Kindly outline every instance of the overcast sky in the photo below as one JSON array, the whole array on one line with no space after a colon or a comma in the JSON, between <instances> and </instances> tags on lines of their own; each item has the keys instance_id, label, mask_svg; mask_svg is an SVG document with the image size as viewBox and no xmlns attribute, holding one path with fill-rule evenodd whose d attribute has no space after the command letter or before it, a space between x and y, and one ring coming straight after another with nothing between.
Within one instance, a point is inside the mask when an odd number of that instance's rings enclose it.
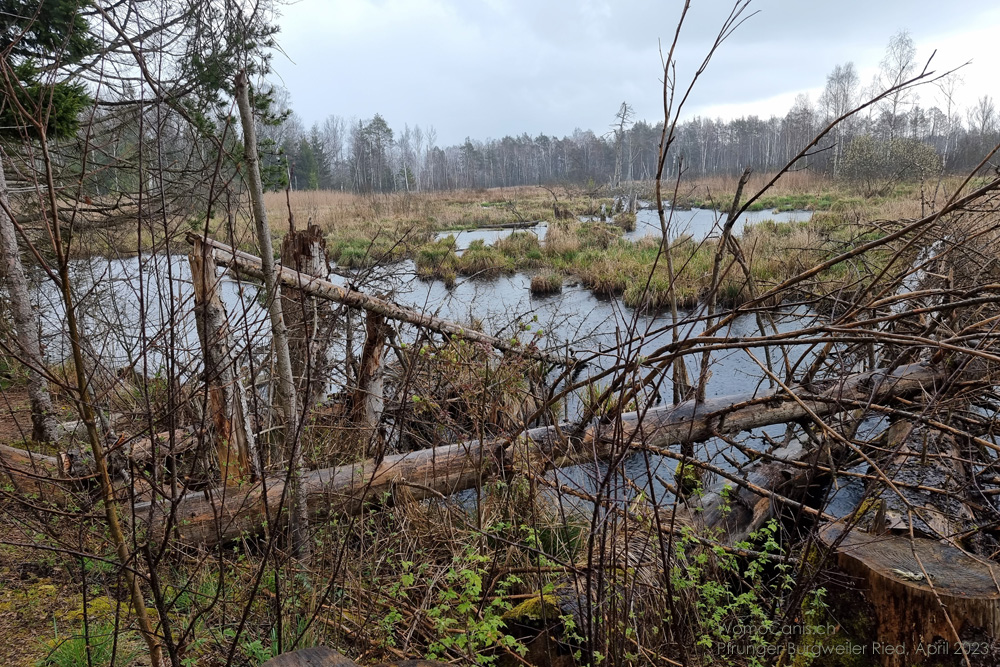
<instances>
[{"instance_id":1,"label":"overcast sky","mask_svg":"<svg viewBox=\"0 0 1000 667\"><path fill-rule=\"evenodd\" d=\"M683 2L674 0L301 0L282 9L280 43L284 53L275 56L273 81L290 90L292 106L308 126L331 114L364 120L379 112L395 131L407 124L436 128L439 146L518 133L565 135L577 128L607 132L622 101L634 106L637 118L655 121L662 117L660 42L669 46ZM752 0L748 13L758 11L723 45L690 98L685 116L784 115L798 93L808 93L815 102L833 66L853 60L867 86L893 33L906 29L912 35L922 62L937 48L933 69L940 71L973 60L964 70L960 101L967 105L983 94L998 94L995 41L1000 31L1000 9L983 0L846 0ZM679 80L686 83L696 70L733 5L731 0L693 0L682 34L677 60ZM930 107L940 95L935 88L921 91L921 103Z\"/></svg>"}]
</instances>

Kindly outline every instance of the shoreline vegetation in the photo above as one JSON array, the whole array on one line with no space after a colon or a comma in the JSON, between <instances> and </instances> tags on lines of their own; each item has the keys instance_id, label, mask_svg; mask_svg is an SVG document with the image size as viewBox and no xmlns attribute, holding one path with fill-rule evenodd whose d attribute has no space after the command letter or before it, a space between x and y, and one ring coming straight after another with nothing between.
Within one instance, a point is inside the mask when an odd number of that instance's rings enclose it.
<instances>
[{"instance_id":1,"label":"shoreline vegetation","mask_svg":"<svg viewBox=\"0 0 1000 667\"><path fill-rule=\"evenodd\" d=\"M601 296L620 296L627 306L660 309L670 306L671 281L658 236L629 240L622 233L635 229L635 213L621 209L621 200L604 191L563 188L554 192L537 186L517 188L367 196L322 191L270 192L266 199L273 230L279 237L287 227L289 207L298 226L308 221L323 229L331 259L339 268L355 272L412 258L420 279L443 281L449 288L461 279L487 279L520 271L531 275L534 295L558 293L565 284L577 283ZM811 210L812 219L804 222L763 221L748 225L735 238L745 257L756 288L761 291L849 247L888 232L874 221L918 216L922 189L918 186L901 187L887 197L863 199L834 180L806 173L783 179L767 196L750 204L749 211ZM683 234L673 238L669 250L676 275L672 285L680 308L693 308L709 285L718 241L717 233L704 240ZM801 293L848 293L866 288L865 277L878 272L868 256L863 264L842 263L818 275ZM726 209L731 201L735 179L701 179L678 189L678 211L694 208ZM729 309L748 300L750 289L744 270L730 260L724 266L718 305ZM514 228L510 234L489 245L477 239L461 251L455 237L463 230ZM651 187L639 183L633 191L646 206L653 206ZM533 228L516 229L526 223L546 223L546 234L541 239ZM248 238L250 234L236 230L235 239Z\"/></svg>"},{"instance_id":2,"label":"shoreline vegetation","mask_svg":"<svg viewBox=\"0 0 1000 667\"><path fill-rule=\"evenodd\" d=\"M531 275L533 295L558 294L565 285L578 284L600 296L622 298L627 307L669 308L672 289L679 308L693 308L709 286L722 222L732 199L736 179L718 176L693 180L665 188L665 200L675 200L675 225L682 225L684 210L713 209L718 217L715 233L704 240L682 233L672 237L669 250L676 277L671 281L658 234L632 240L623 236L636 228L636 214L628 208L629 195L612 193L608 187L524 187L365 195L335 191L304 190L267 192L264 201L277 245L290 226L318 225L326 241L329 257L339 270L362 276L366 270L412 258L421 280L441 280L449 289L460 280L488 279L521 271ZM806 172L785 175L765 196L749 204L748 212L811 210L809 221L749 223L733 236L745 258L754 286L759 292L860 242L869 241L891 231L878 221L917 217L934 184L902 184L886 196L863 198L842 181ZM812 294L840 294L843 298L866 288L866 277L879 273L878 258L869 254L857 263L844 262L822 272L798 291L805 300ZM125 226L83 230L73 256L131 256L140 248L134 229ZM717 306L736 308L750 297L750 280L730 255L723 267ZM213 218L208 234L249 252L256 252L250 221L238 216ZM142 238L142 252L187 252L186 232L204 232L204 221L191 221L183 228L166 230L159 238ZM462 251L455 241L461 231L511 228L511 233L489 245L477 239ZM652 183L636 182L627 188L643 208L654 207ZM763 174L752 177L747 192L769 179ZM544 238L535 233L539 224L548 226ZM836 306L828 302L814 304L821 309Z\"/></svg>"}]
</instances>

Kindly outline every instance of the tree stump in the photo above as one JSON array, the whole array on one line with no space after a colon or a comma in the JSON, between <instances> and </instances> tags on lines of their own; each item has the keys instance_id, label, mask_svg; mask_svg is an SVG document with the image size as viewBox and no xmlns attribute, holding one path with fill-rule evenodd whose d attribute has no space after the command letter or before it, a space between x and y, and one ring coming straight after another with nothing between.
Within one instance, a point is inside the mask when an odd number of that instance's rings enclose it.
<instances>
[{"instance_id":1,"label":"tree stump","mask_svg":"<svg viewBox=\"0 0 1000 667\"><path fill-rule=\"evenodd\" d=\"M319 299L299 289L292 288L284 291L283 298L285 302L283 310L289 334L289 349L293 373L301 399L308 412L314 405L325 397L333 365L327 355L335 332L334 309L330 303ZM310 224L305 230L290 230L282 240L281 249L281 264L302 274L326 280L329 276L330 270L325 239L320 228Z\"/></svg>"},{"instance_id":2,"label":"tree stump","mask_svg":"<svg viewBox=\"0 0 1000 667\"><path fill-rule=\"evenodd\" d=\"M844 523L838 522L821 529L820 540L836 551L839 568L863 581L877 617L879 647L903 647L901 651L881 652L882 665L886 667L906 667L923 662L927 654L919 650L941 640L949 643L948 653L959 663L962 654L957 644L972 631L980 631L990 638L1000 637L1000 568L957 547L937 540L889 534L876 535L848 529Z\"/></svg>"}]
</instances>

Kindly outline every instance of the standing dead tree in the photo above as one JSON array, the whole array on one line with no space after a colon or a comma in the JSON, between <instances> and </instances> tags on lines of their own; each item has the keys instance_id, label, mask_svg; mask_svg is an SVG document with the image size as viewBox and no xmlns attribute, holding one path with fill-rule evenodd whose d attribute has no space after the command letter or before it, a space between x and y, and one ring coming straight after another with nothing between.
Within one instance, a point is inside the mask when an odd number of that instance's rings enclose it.
<instances>
[{"instance_id":1,"label":"standing dead tree","mask_svg":"<svg viewBox=\"0 0 1000 667\"><path fill-rule=\"evenodd\" d=\"M225 308L219 293L219 276L213 255L201 240L195 240L189 257L194 295L195 314L204 357L205 377L208 388L208 405L214 430L211 436L215 443L222 485L247 481L260 476L255 433L251 425L246 391L235 360L232 355L232 334Z\"/></svg>"},{"instance_id":2,"label":"standing dead tree","mask_svg":"<svg viewBox=\"0 0 1000 667\"><path fill-rule=\"evenodd\" d=\"M310 296L300 290L286 289L284 294L285 304L283 310L288 325L291 363L299 394L302 398L303 414L307 414L324 398L331 379L332 363L330 356L336 322L335 313L330 304ZM331 275L325 240L319 227L311 225L300 231L291 226L281 243L281 265L302 273L326 280Z\"/></svg>"}]
</instances>

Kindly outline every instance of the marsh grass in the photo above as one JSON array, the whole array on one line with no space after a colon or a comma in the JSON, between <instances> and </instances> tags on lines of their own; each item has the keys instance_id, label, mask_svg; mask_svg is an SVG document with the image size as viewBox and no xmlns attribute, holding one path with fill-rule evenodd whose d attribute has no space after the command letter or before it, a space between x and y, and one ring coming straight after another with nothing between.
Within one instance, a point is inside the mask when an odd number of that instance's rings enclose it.
<instances>
[{"instance_id":1,"label":"marsh grass","mask_svg":"<svg viewBox=\"0 0 1000 667\"><path fill-rule=\"evenodd\" d=\"M530 289L533 294L540 295L545 295L558 293L562 291L563 280L560 274L553 272L545 272L547 273L538 274L532 277L530 285Z\"/></svg>"},{"instance_id":2,"label":"marsh grass","mask_svg":"<svg viewBox=\"0 0 1000 667\"><path fill-rule=\"evenodd\" d=\"M658 308L668 305L671 283L656 240L623 240L621 230L635 228L634 215L618 214L612 223L579 220L579 216L597 216L613 204L612 198L567 188L520 187L501 189L371 195L324 191L274 192L264 197L272 230L279 239L289 227L289 208L296 227L315 224L325 233L331 258L342 268L361 269L412 258L422 279L439 279L451 287L459 276L492 277L520 270L538 272L551 282L555 275L573 275L596 294L621 296L628 306ZM766 288L857 242L863 242L881 234L879 220L897 220L921 215L947 183L900 186L890 197L862 200L829 179L805 171L785 175L751 210L815 209L816 213L809 223L777 223L765 221L747 228L738 240L760 290ZM677 272L672 287L682 308L695 305L709 286L715 239L697 243L680 238L670 250ZM527 221L549 221L544 242L530 231L516 231L491 246L476 241L460 256L453 237L433 240L440 231L505 225ZM721 208L728 207L736 179L711 176L682 185L677 204ZM810 282L810 290L857 289L872 270L870 257L867 266L833 266ZM254 253L249 219L237 216L230 220L213 220L209 232ZM740 267L728 267L720 285L719 305L732 308L750 296ZM124 228L105 235L96 247L108 249L134 246L136 231ZM188 220L175 220L170 228L177 236L198 224ZM753 192L769 175L753 175L746 191ZM556 201L571 218L556 218Z\"/></svg>"},{"instance_id":3,"label":"marsh grass","mask_svg":"<svg viewBox=\"0 0 1000 667\"><path fill-rule=\"evenodd\" d=\"M460 275L489 278L502 274L513 272L515 267L514 262L496 247L486 245L482 239L471 242L469 246L457 260L457 269Z\"/></svg>"}]
</instances>

